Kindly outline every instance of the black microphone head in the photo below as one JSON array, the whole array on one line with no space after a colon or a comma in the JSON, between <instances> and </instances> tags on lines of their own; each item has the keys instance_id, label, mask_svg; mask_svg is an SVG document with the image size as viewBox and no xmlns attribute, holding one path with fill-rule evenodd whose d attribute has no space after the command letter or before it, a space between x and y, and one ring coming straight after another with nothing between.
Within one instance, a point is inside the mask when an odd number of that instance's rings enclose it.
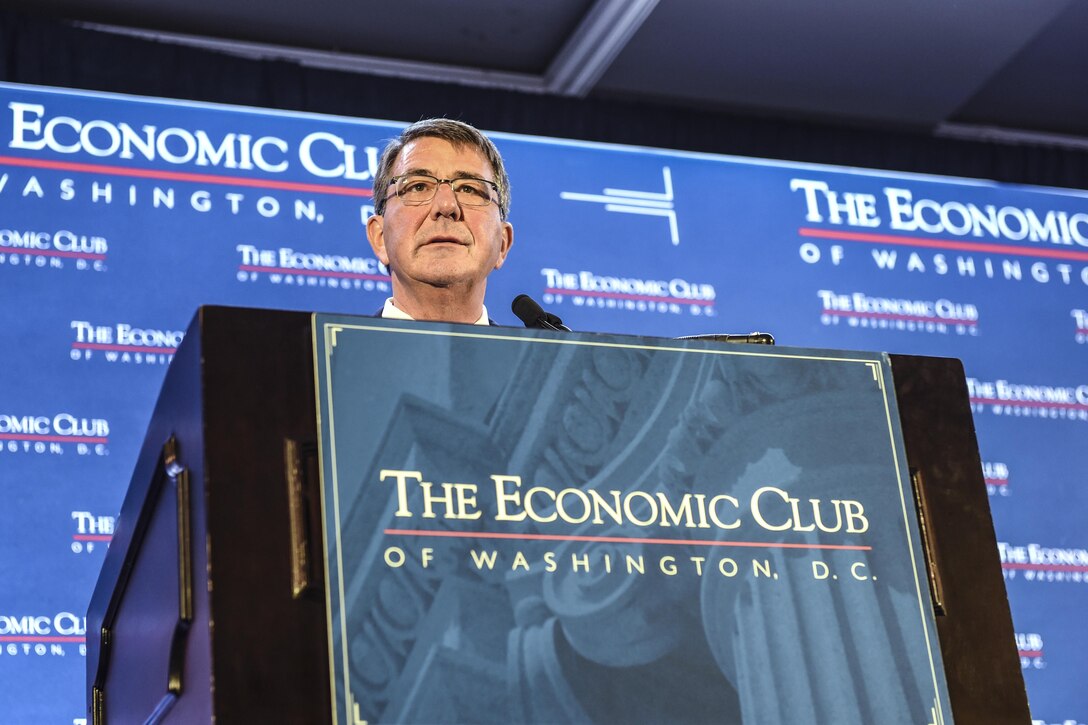
<instances>
[{"instance_id":1,"label":"black microphone head","mask_svg":"<svg viewBox=\"0 0 1088 725\"><path fill-rule=\"evenodd\" d=\"M519 294L512 302L511 308L514 314L524 323L526 327L539 327L539 322L541 318L545 316L545 312L538 303L526 294Z\"/></svg>"}]
</instances>

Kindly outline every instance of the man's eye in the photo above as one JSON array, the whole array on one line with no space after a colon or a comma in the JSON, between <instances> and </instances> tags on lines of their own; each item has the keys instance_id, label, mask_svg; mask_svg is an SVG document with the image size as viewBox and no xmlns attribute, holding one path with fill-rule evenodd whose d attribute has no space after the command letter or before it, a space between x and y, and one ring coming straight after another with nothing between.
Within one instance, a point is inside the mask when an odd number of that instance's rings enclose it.
<instances>
[{"instance_id":1,"label":"man's eye","mask_svg":"<svg viewBox=\"0 0 1088 725\"><path fill-rule=\"evenodd\" d=\"M482 183L467 181L463 181L458 184L456 191L459 193L487 198L489 197L486 187Z\"/></svg>"},{"instance_id":2,"label":"man's eye","mask_svg":"<svg viewBox=\"0 0 1088 725\"><path fill-rule=\"evenodd\" d=\"M412 180L406 183L405 191L411 193L419 193L427 191L434 185L426 180Z\"/></svg>"}]
</instances>

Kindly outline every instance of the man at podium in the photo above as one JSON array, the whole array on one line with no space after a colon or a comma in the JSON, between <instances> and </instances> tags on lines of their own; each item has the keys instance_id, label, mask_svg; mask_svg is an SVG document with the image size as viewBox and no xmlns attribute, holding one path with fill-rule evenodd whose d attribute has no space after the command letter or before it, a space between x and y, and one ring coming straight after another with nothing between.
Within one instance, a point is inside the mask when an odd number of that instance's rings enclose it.
<instances>
[{"instance_id":1,"label":"man at podium","mask_svg":"<svg viewBox=\"0 0 1088 725\"><path fill-rule=\"evenodd\" d=\"M367 237L378 259L391 270L392 293L379 314L386 318L490 324L484 300L488 274L502 266L513 242L513 226L507 221L510 199L509 180L500 154L492 142L477 129L463 122L446 119L428 119L410 125L384 149L373 184L375 212L367 221Z\"/></svg>"}]
</instances>

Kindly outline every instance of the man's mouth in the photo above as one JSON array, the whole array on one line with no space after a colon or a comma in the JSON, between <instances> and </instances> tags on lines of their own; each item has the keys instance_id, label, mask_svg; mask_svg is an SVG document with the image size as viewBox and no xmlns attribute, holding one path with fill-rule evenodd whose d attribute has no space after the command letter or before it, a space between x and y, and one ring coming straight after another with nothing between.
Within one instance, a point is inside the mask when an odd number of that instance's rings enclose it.
<instances>
[{"instance_id":1,"label":"man's mouth","mask_svg":"<svg viewBox=\"0 0 1088 725\"><path fill-rule=\"evenodd\" d=\"M440 244L449 244L463 246L468 246L458 238L446 236L438 236L427 240L424 245L425 246Z\"/></svg>"}]
</instances>

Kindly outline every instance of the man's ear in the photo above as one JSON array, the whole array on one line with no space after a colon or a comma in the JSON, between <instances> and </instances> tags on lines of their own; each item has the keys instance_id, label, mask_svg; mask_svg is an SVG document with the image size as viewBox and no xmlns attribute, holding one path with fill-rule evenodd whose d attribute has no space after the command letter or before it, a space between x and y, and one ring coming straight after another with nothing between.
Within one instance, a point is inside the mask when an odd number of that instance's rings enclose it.
<instances>
[{"instance_id":1,"label":"man's ear","mask_svg":"<svg viewBox=\"0 0 1088 725\"><path fill-rule=\"evenodd\" d=\"M376 215L372 215L367 219L366 228L366 232L369 243L380 262L388 267L389 259L386 251L384 239L384 220L382 216Z\"/></svg>"},{"instance_id":2,"label":"man's ear","mask_svg":"<svg viewBox=\"0 0 1088 725\"><path fill-rule=\"evenodd\" d=\"M508 222L504 222L502 229L502 239L500 245L499 255L495 265L494 269L500 269L503 265L506 258L513 244L513 226Z\"/></svg>"}]
</instances>

